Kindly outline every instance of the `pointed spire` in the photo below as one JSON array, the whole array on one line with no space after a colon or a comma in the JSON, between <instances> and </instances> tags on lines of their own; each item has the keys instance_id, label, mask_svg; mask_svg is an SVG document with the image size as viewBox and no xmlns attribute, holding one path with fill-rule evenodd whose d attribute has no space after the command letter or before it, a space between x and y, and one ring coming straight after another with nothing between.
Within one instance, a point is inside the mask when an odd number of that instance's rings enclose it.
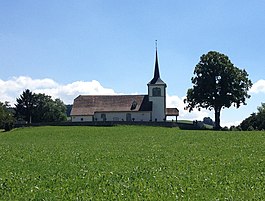
<instances>
[{"instance_id":1,"label":"pointed spire","mask_svg":"<svg viewBox=\"0 0 265 201\"><path fill-rule=\"evenodd\" d=\"M159 79L157 78L160 78L159 68L158 59L157 46L156 48L156 55L155 64L154 77L151 82L152 85L153 83L152 82L156 83L155 82Z\"/></svg>"},{"instance_id":2,"label":"pointed spire","mask_svg":"<svg viewBox=\"0 0 265 201\"><path fill-rule=\"evenodd\" d=\"M155 65L154 76L152 80L151 79L150 84L154 84L158 82L162 83L160 82L164 83L160 78L159 68L158 59L157 43L157 39L156 41L156 52Z\"/></svg>"}]
</instances>

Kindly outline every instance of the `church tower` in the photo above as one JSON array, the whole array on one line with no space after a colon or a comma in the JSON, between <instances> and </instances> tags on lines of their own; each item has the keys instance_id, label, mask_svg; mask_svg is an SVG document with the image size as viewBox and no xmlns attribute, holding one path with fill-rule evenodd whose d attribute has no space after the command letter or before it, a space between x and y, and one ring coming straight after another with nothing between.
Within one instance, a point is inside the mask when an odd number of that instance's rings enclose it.
<instances>
[{"instance_id":1,"label":"church tower","mask_svg":"<svg viewBox=\"0 0 265 201\"><path fill-rule=\"evenodd\" d=\"M152 102L152 115L151 120L154 121L164 121L166 117L166 88L167 86L165 82L164 83L160 77L158 61L158 57L157 48L156 46L156 52L155 65L154 76L152 80L147 84L148 88L148 93L149 101Z\"/></svg>"}]
</instances>

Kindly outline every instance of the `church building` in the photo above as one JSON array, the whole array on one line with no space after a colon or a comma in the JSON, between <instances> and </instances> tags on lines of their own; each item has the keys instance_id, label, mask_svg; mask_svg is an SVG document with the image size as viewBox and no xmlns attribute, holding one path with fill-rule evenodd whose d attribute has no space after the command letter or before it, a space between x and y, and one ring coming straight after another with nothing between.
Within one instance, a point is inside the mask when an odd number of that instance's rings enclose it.
<instances>
[{"instance_id":1,"label":"church building","mask_svg":"<svg viewBox=\"0 0 265 201\"><path fill-rule=\"evenodd\" d=\"M158 59L157 48L156 53L154 75L151 81L147 84L148 88L148 95L80 95L76 98L74 100L73 106L71 112L71 118L72 122L80 122L103 121L154 121L161 122L166 120L167 116L173 116L177 119L179 112L177 108L166 108L166 89L167 85L160 77Z\"/></svg>"}]
</instances>

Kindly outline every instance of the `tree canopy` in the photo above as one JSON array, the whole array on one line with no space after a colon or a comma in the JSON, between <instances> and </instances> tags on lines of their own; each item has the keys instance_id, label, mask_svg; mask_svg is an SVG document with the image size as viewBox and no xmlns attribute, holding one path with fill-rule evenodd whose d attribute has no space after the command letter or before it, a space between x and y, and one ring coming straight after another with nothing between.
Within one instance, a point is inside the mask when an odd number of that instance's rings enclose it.
<instances>
[{"instance_id":1,"label":"tree canopy","mask_svg":"<svg viewBox=\"0 0 265 201\"><path fill-rule=\"evenodd\" d=\"M220 127L220 113L222 108L226 107L228 108L233 105L238 108L241 104L246 104L246 99L249 98L248 91L252 84L251 80L248 78L248 74L246 70L242 70L235 66L226 55L220 53L215 51L211 51L206 54L203 54L200 59L199 63L195 66L194 75L191 79L193 87L187 90L187 97L184 101L188 104L187 107L191 112L195 107L199 109L203 108L213 110L215 111L215 125L218 130Z\"/></svg>"},{"instance_id":2,"label":"tree canopy","mask_svg":"<svg viewBox=\"0 0 265 201\"><path fill-rule=\"evenodd\" d=\"M21 117L26 121L29 123L50 122L66 121L66 108L63 102L59 99L52 100L51 96L50 96L43 94L36 94L27 89L19 96L21 97L17 99L16 109L17 117Z\"/></svg>"},{"instance_id":3,"label":"tree canopy","mask_svg":"<svg viewBox=\"0 0 265 201\"><path fill-rule=\"evenodd\" d=\"M12 113L8 110L9 108L9 104L7 102L5 103L0 102L0 127L1 129L5 129L5 131L8 131L12 129L13 125L15 120Z\"/></svg>"},{"instance_id":4,"label":"tree canopy","mask_svg":"<svg viewBox=\"0 0 265 201\"><path fill-rule=\"evenodd\" d=\"M19 98L16 99L17 103L18 104L15 104L17 116L25 118L24 119L24 120L31 124L32 120L32 116L33 110L35 106L34 104L36 103L35 96L29 89L25 89L27 90L23 91Z\"/></svg>"},{"instance_id":5,"label":"tree canopy","mask_svg":"<svg viewBox=\"0 0 265 201\"><path fill-rule=\"evenodd\" d=\"M239 127L243 130L264 130L265 128L265 103L261 103L261 106L257 107L258 111L257 113L252 113L249 117L242 121Z\"/></svg>"},{"instance_id":6,"label":"tree canopy","mask_svg":"<svg viewBox=\"0 0 265 201\"><path fill-rule=\"evenodd\" d=\"M66 108L63 102L59 99L52 100L51 96L50 96L43 94L35 94L36 103L34 104L36 105L33 111L33 121L36 122L52 122L65 121L66 119Z\"/></svg>"}]
</instances>

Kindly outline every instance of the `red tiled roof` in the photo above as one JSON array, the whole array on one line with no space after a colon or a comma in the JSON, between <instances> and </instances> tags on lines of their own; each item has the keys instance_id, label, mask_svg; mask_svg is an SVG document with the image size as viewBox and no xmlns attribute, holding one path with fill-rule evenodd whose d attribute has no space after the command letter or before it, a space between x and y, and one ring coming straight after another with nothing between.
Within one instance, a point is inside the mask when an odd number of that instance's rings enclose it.
<instances>
[{"instance_id":1,"label":"red tiled roof","mask_svg":"<svg viewBox=\"0 0 265 201\"><path fill-rule=\"evenodd\" d=\"M71 116L92 115L96 112L118 112L147 111L151 111L152 109L152 105L150 101L149 103L148 96L146 95L79 95L74 101L74 103L71 112Z\"/></svg>"}]
</instances>

